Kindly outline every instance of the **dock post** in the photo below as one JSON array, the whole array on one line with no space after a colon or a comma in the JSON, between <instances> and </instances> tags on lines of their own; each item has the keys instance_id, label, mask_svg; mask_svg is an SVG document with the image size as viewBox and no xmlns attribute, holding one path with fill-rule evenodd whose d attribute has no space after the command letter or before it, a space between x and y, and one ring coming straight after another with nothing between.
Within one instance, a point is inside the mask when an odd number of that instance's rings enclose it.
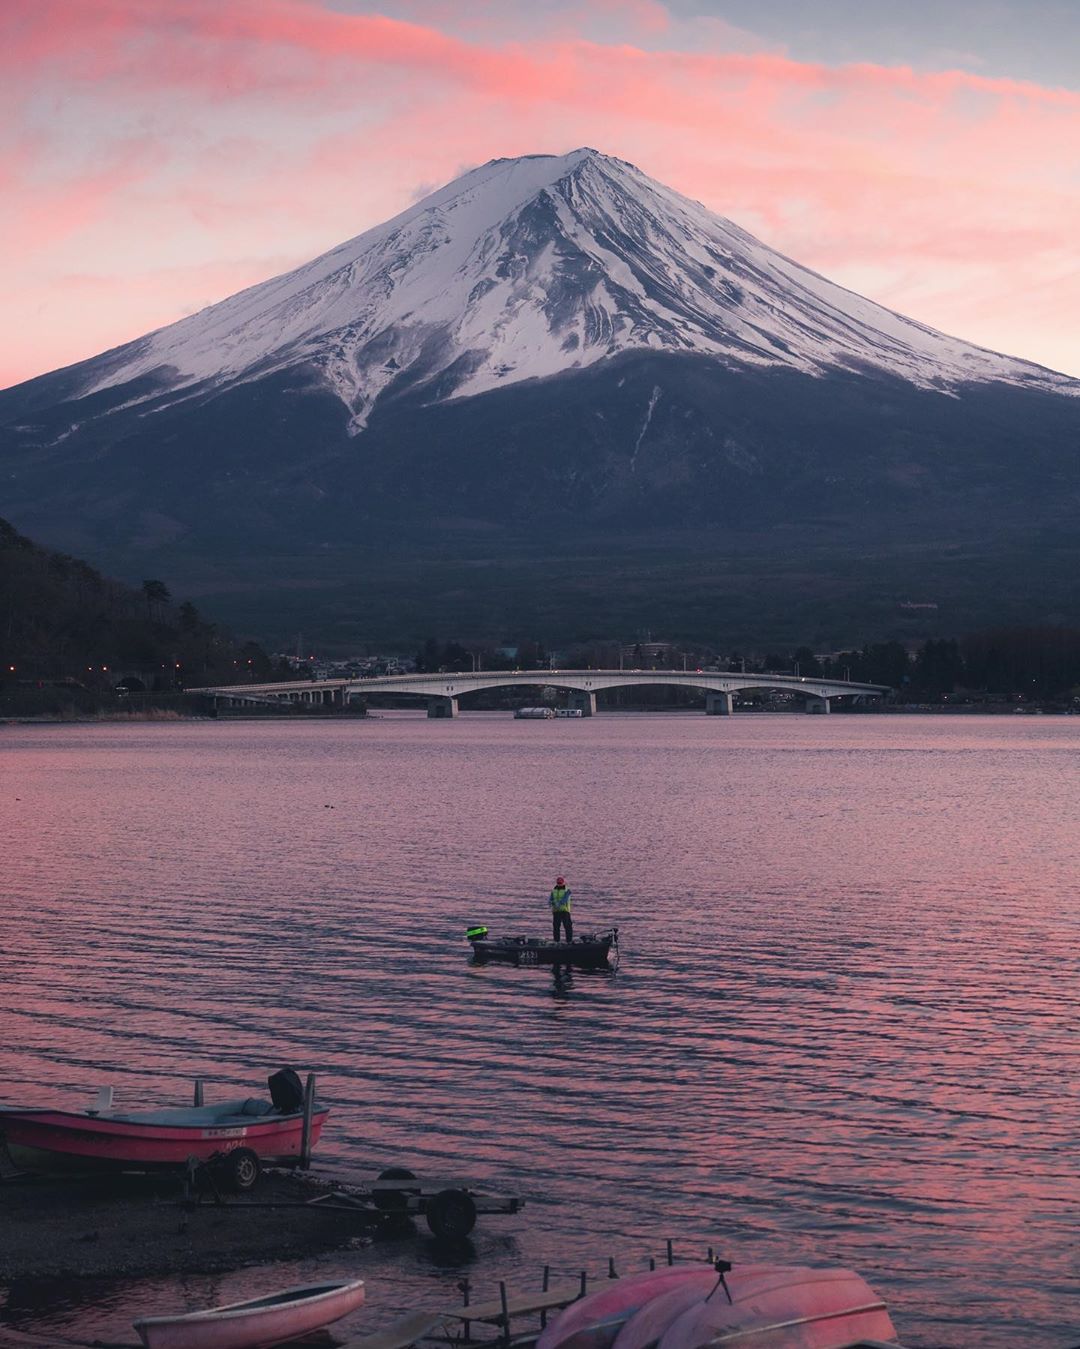
<instances>
[{"instance_id":1,"label":"dock post","mask_svg":"<svg viewBox=\"0 0 1080 1349\"><path fill-rule=\"evenodd\" d=\"M609 1264L608 1275L609 1279L617 1279L618 1277L613 1256L609 1256Z\"/></svg>"},{"instance_id":2,"label":"dock post","mask_svg":"<svg viewBox=\"0 0 1080 1349\"><path fill-rule=\"evenodd\" d=\"M582 1270L580 1276L580 1296L585 1297L587 1286L587 1275L586 1271Z\"/></svg>"},{"instance_id":3,"label":"dock post","mask_svg":"<svg viewBox=\"0 0 1080 1349\"><path fill-rule=\"evenodd\" d=\"M194 1084L194 1092L193 1103L196 1108L204 1105L204 1087L202 1079L197 1079Z\"/></svg>"},{"instance_id":4,"label":"dock post","mask_svg":"<svg viewBox=\"0 0 1080 1349\"><path fill-rule=\"evenodd\" d=\"M507 1290L505 1281L500 1281L499 1287L501 1308L502 1312L502 1325L504 1342L509 1346L510 1338L510 1318L508 1304Z\"/></svg>"},{"instance_id":5,"label":"dock post","mask_svg":"<svg viewBox=\"0 0 1080 1349\"><path fill-rule=\"evenodd\" d=\"M673 1243L672 1239L668 1239L666 1244L667 1254L667 1263L670 1268L674 1263L673 1252Z\"/></svg>"},{"instance_id":6,"label":"dock post","mask_svg":"<svg viewBox=\"0 0 1080 1349\"><path fill-rule=\"evenodd\" d=\"M315 1094L315 1073L309 1073L306 1080L304 1096L301 1144L299 1163L301 1169L309 1169L311 1161L311 1134Z\"/></svg>"},{"instance_id":7,"label":"dock post","mask_svg":"<svg viewBox=\"0 0 1080 1349\"><path fill-rule=\"evenodd\" d=\"M548 1293L550 1284L550 1266L546 1265L543 1267L542 1292ZM540 1316L541 1329L546 1328L547 1322L547 1313L546 1309L541 1309Z\"/></svg>"},{"instance_id":8,"label":"dock post","mask_svg":"<svg viewBox=\"0 0 1080 1349\"><path fill-rule=\"evenodd\" d=\"M710 1245L707 1250L707 1259L709 1264L712 1265L714 1262L714 1248Z\"/></svg>"},{"instance_id":9,"label":"dock post","mask_svg":"<svg viewBox=\"0 0 1080 1349\"><path fill-rule=\"evenodd\" d=\"M655 1271L656 1267L656 1261L654 1257L649 1257L649 1266L650 1272Z\"/></svg>"}]
</instances>

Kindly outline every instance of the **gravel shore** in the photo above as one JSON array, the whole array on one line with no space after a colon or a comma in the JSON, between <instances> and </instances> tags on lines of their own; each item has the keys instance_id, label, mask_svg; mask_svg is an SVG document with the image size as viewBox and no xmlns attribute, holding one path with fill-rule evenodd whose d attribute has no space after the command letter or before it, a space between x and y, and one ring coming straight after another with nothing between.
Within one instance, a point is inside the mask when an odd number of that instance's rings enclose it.
<instances>
[{"instance_id":1,"label":"gravel shore","mask_svg":"<svg viewBox=\"0 0 1080 1349\"><path fill-rule=\"evenodd\" d=\"M224 1205L205 1198L198 1205L185 1204L177 1180L140 1177L51 1180L0 1181L0 1283L23 1279L211 1273L258 1262L302 1257L314 1252L366 1242L370 1228L361 1215L306 1204L310 1199L332 1195L333 1186L308 1175L267 1171L250 1196L229 1195Z\"/></svg>"}]
</instances>

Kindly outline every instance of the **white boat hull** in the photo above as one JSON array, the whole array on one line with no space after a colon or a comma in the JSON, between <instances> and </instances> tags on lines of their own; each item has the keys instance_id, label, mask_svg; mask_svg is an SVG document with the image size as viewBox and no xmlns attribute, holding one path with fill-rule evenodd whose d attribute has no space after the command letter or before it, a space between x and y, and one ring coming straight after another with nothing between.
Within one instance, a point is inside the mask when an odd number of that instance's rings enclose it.
<instances>
[{"instance_id":1,"label":"white boat hull","mask_svg":"<svg viewBox=\"0 0 1080 1349\"><path fill-rule=\"evenodd\" d=\"M364 1303L364 1284L361 1279L349 1283L312 1285L287 1290L244 1302L197 1312L144 1318L135 1322L134 1326L146 1349L262 1349L306 1334L339 1320Z\"/></svg>"}]
</instances>

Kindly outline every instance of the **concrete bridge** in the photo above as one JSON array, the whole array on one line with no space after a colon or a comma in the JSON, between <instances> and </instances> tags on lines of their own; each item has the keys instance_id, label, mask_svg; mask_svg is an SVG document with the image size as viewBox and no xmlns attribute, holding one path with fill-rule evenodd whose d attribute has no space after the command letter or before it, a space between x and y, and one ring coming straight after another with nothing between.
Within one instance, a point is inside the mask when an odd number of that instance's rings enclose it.
<instances>
[{"instance_id":1,"label":"concrete bridge","mask_svg":"<svg viewBox=\"0 0 1080 1349\"><path fill-rule=\"evenodd\" d=\"M547 670L412 674L366 678L301 681L195 688L187 691L211 696L229 705L264 705L283 701L345 705L352 697L379 694L411 695L426 701L428 717L457 717L460 697L486 688L551 687L568 692L569 707L579 709L584 716L596 715L596 693L609 689L648 686L678 687L704 692L708 715L731 715L736 694L745 691L781 691L802 697L807 712L829 713L833 699L880 697L892 691L888 686L779 674L654 670Z\"/></svg>"}]
</instances>

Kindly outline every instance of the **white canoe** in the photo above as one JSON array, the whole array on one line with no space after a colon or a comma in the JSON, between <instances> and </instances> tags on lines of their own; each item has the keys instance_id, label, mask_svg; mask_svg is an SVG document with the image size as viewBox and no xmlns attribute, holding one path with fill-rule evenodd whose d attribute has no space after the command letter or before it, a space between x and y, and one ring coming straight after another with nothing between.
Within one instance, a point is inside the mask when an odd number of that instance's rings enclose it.
<instances>
[{"instance_id":1,"label":"white canoe","mask_svg":"<svg viewBox=\"0 0 1080 1349\"><path fill-rule=\"evenodd\" d=\"M301 1286L242 1302L196 1312L144 1318L135 1322L134 1327L147 1349L258 1349L306 1334L337 1321L364 1303L364 1281L356 1280L352 1282Z\"/></svg>"},{"instance_id":2,"label":"white canoe","mask_svg":"<svg viewBox=\"0 0 1080 1349\"><path fill-rule=\"evenodd\" d=\"M859 1275L847 1270L831 1268L736 1266L725 1276L730 1299L722 1288L676 1317L659 1340L659 1349L778 1349L847 1349L865 1342L896 1344L896 1334L883 1301Z\"/></svg>"}]
</instances>

